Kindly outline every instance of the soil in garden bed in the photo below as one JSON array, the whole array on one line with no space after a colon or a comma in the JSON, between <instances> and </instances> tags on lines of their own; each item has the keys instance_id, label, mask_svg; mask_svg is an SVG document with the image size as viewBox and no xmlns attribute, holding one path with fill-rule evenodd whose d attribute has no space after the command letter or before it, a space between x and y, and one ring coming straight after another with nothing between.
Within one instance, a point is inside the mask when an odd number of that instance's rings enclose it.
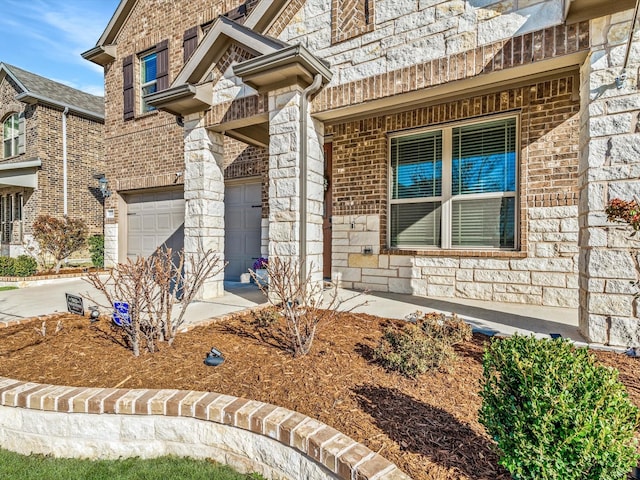
<instances>
[{"instance_id":1,"label":"soil in garden bed","mask_svg":"<svg viewBox=\"0 0 640 480\"><path fill-rule=\"evenodd\" d=\"M343 314L319 331L309 356L295 358L277 346L264 341L251 324L251 315L238 316L227 321L199 327L179 335L171 348L163 344L159 352L135 357L121 345L119 336L107 318L91 326L86 318L62 314L46 321L46 335L41 335L42 319L0 329L0 375L22 380L74 386L140 388L171 388L219 392L275 404L304 413L334 427L389 459L416 480L458 479L508 480L510 476L499 466L490 441L476 418L481 401L478 394L483 346L489 338L479 335L456 348L459 358L449 370L425 374L413 380L388 372L371 360L371 351L377 345L387 320L360 314ZM616 354L597 352L601 361L620 369L620 378L627 386L634 402L640 405L640 360ZM206 367L202 361L213 345L227 358L222 366ZM63 329L55 333L59 321Z\"/></svg>"}]
</instances>

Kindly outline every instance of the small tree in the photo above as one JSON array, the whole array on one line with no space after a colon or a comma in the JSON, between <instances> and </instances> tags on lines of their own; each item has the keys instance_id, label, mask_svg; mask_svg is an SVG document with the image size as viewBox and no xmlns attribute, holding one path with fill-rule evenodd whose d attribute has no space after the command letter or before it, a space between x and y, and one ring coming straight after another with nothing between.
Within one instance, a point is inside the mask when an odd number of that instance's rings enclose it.
<instances>
[{"instance_id":1,"label":"small tree","mask_svg":"<svg viewBox=\"0 0 640 480\"><path fill-rule=\"evenodd\" d=\"M59 272L62 261L68 257L73 253L81 249L86 244L87 232L87 228L84 222L79 219L72 219L68 217L61 219L53 217L49 215L39 215L33 223L33 230L34 236L39 245L40 249L52 255L55 260L55 273Z\"/></svg>"},{"instance_id":2,"label":"small tree","mask_svg":"<svg viewBox=\"0 0 640 480\"><path fill-rule=\"evenodd\" d=\"M312 276L310 272L305 277L301 279L299 262L289 259L282 259L278 257L272 257L261 266L267 270L268 284L256 275L255 271L249 270L252 277L270 303L277 308L279 315L274 321L266 322L259 327L266 330L273 339L296 356L303 356L310 352L318 327L322 324L329 323L339 312L348 312L367 303L363 302L346 309L341 309L345 302L339 298L337 286L333 285L330 289L325 290L322 282L312 282ZM284 328L278 323L280 319L284 320Z\"/></svg>"},{"instance_id":3,"label":"small tree","mask_svg":"<svg viewBox=\"0 0 640 480\"><path fill-rule=\"evenodd\" d=\"M89 250L93 266L97 268L102 268L104 265L104 235L94 235L88 238Z\"/></svg>"},{"instance_id":4,"label":"small tree","mask_svg":"<svg viewBox=\"0 0 640 480\"><path fill-rule=\"evenodd\" d=\"M91 272L85 280L103 294L107 303L89 298L104 310L111 312L117 302L126 302L129 306L129 318L122 322L122 330L129 346L136 357L143 347L150 352L156 352L158 342L167 341L170 346L173 342L178 329L184 322L186 309L196 296L206 281L221 272L224 266L213 251L186 256L182 250L176 254L169 248L160 248L148 258L141 257L118 264L108 273ZM178 313L174 316L174 305L180 305Z\"/></svg>"},{"instance_id":5,"label":"small tree","mask_svg":"<svg viewBox=\"0 0 640 480\"><path fill-rule=\"evenodd\" d=\"M619 382L617 370L598 365L586 348L575 349L568 340L539 339L516 335L510 338L493 340L485 353L483 361L482 402L479 419L496 443L500 453L500 462L517 480L619 480L625 477L638 460L634 435L638 422L638 410L629 399L624 385Z\"/></svg>"}]
</instances>

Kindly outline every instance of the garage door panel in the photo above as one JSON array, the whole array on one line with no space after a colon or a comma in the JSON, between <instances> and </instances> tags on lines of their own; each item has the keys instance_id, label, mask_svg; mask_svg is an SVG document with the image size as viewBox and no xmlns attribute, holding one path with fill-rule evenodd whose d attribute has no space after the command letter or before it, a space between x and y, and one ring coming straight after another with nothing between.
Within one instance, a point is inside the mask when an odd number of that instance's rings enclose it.
<instances>
[{"instance_id":1,"label":"garage door panel","mask_svg":"<svg viewBox=\"0 0 640 480\"><path fill-rule=\"evenodd\" d=\"M166 231L172 228L173 219L170 213L159 213L156 217L156 228L161 231Z\"/></svg>"},{"instance_id":2,"label":"garage door panel","mask_svg":"<svg viewBox=\"0 0 640 480\"><path fill-rule=\"evenodd\" d=\"M138 256L149 256L160 246L166 245L178 251L184 246L184 199L181 191L171 191L169 192L157 192L131 195L127 197L128 211L128 237L127 256L131 258Z\"/></svg>"},{"instance_id":3,"label":"garage door panel","mask_svg":"<svg viewBox=\"0 0 640 480\"><path fill-rule=\"evenodd\" d=\"M225 279L234 281L238 281L241 274L246 273L256 258L260 257L261 237L261 184L257 182L227 185L225 191L225 259L228 263L225 269Z\"/></svg>"}]
</instances>

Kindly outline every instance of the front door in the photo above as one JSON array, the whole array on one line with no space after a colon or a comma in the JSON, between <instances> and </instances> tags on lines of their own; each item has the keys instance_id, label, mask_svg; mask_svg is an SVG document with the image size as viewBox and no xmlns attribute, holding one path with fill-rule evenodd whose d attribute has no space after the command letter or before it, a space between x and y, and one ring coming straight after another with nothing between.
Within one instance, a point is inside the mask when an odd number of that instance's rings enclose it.
<instances>
[{"instance_id":1,"label":"front door","mask_svg":"<svg viewBox=\"0 0 640 480\"><path fill-rule=\"evenodd\" d=\"M324 172L325 178L324 213L323 224L323 277L331 279L332 233L332 227L331 223L332 211L332 143L326 143L324 146L325 164Z\"/></svg>"}]
</instances>

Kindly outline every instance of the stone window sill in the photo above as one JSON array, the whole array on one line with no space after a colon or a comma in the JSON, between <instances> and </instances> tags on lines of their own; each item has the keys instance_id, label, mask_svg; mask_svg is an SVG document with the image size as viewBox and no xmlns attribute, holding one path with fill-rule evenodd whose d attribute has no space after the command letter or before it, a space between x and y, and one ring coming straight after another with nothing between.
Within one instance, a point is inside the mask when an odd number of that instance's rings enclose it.
<instances>
[{"instance_id":1,"label":"stone window sill","mask_svg":"<svg viewBox=\"0 0 640 480\"><path fill-rule=\"evenodd\" d=\"M524 251L502 250L469 250L457 249L435 250L420 250L398 249L391 249L390 248L381 250L381 254L392 255L423 256L430 257L466 257L499 258L526 258L528 253Z\"/></svg>"}]
</instances>

